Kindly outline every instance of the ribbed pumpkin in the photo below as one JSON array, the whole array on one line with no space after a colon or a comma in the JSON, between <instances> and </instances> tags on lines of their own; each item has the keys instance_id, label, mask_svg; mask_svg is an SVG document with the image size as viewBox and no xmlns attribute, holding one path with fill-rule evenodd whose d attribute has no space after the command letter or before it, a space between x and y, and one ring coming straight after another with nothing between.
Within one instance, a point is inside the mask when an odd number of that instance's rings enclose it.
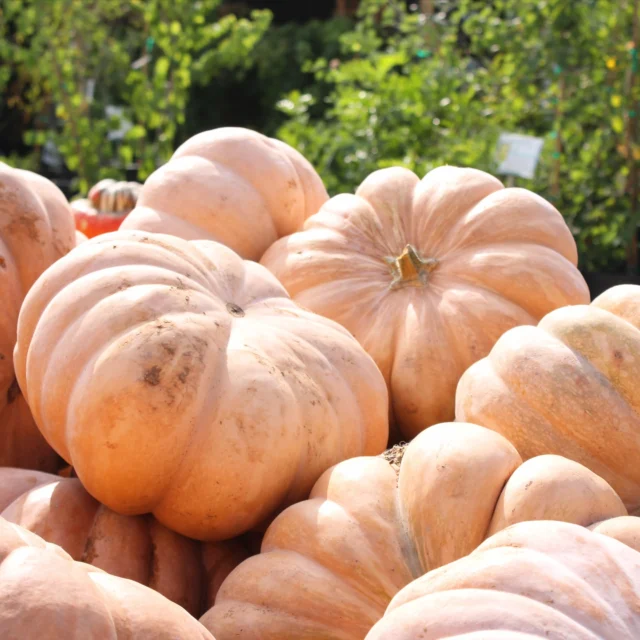
<instances>
[{"instance_id":1,"label":"ribbed pumpkin","mask_svg":"<svg viewBox=\"0 0 640 640\"><path fill-rule=\"evenodd\" d=\"M511 330L499 340L487 358L473 365L461 379L456 395L456 418L462 421L472 421L500 432L512 442L524 458L547 453L558 453L580 462L608 481L624 501L630 512L635 513L640 507L640 345L640 285L622 285L606 291L589 305L572 306L550 313L535 327L522 327Z\"/></svg>"},{"instance_id":2,"label":"ribbed pumpkin","mask_svg":"<svg viewBox=\"0 0 640 640\"><path fill-rule=\"evenodd\" d=\"M529 522L517 524L493 536L469 556L420 578L401 591L391 603L384 618L366 635L366 640L532 640L536 639L571 640L637 640L640 636L640 553L615 540L574 525L560 522Z\"/></svg>"},{"instance_id":3,"label":"ribbed pumpkin","mask_svg":"<svg viewBox=\"0 0 640 640\"><path fill-rule=\"evenodd\" d=\"M595 532L603 534L616 539L631 547L640 553L640 517L632 516L624 516L606 520L592 525L588 528Z\"/></svg>"},{"instance_id":4,"label":"ribbed pumpkin","mask_svg":"<svg viewBox=\"0 0 640 640\"><path fill-rule=\"evenodd\" d=\"M376 171L365 180L354 195L338 195L305 223L304 230L276 242L260 261L276 275L297 303L344 325L373 357L387 380L393 416L404 436L410 438L430 425L453 419L455 389L460 376L472 363L485 356L499 337L515 325L534 324L548 312L560 306L589 302L589 289L576 267L577 253L573 237L559 212L545 200L525 189L505 188L496 178L475 169L443 167L430 171L422 181L407 169L393 168Z\"/></svg>"},{"instance_id":5,"label":"ribbed pumpkin","mask_svg":"<svg viewBox=\"0 0 640 640\"><path fill-rule=\"evenodd\" d=\"M198 134L181 145L167 164L161 167L146 180L136 207L120 228L172 234L189 240L206 239L220 242L230 247L246 259L259 260L266 249L277 239L300 229L305 219L317 211L329 197L321 179L306 159L289 145L250 130L239 128L221 128Z\"/></svg>"},{"instance_id":6,"label":"ribbed pumpkin","mask_svg":"<svg viewBox=\"0 0 640 640\"><path fill-rule=\"evenodd\" d=\"M184 608L191 614L197 616L210 608L220 585L233 568L248 556L247 548L238 540L216 543L200 543L183 537L167 529L150 516L122 516L101 505L86 492L77 478L61 478L57 476L20 469L0 468L0 516L8 521L21 526L51 543L57 544L75 560L88 563L118 577L131 579L155 590Z\"/></svg>"},{"instance_id":7,"label":"ribbed pumpkin","mask_svg":"<svg viewBox=\"0 0 640 640\"><path fill-rule=\"evenodd\" d=\"M190 242L167 235L122 231L88 240L46 272L29 293L21 310L15 359L17 373L39 427L58 452L69 462L90 494L116 512L129 515L151 512L168 528L193 538L212 541L232 538L260 524L288 504L305 498L319 476L331 465L353 456L383 452L388 436L388 399L384 381L374 362L344 327L298 307L271 273L254 262L244 261L228 247L209 241Z\"/></svg>"},{"instance_id":8,"label":"ribbed pumpkin","mask_svg":"<svg viewBox=\"0 0 640 640\"><path fill-rule=\"evenodd\" d=\"M47 543L33 533L0 518L0 635L5 640L122 640L147 638L157 640L215 640L202 626L183 609L156 592L135 582L113 576L87 564L76 562L58 546Z\"/></svg>"},{"instance_id":9,"label":"ribbed pumpkin","mask_svg":"<svg viewBox=\"0 0 640 640\"><path fill-rule=\"evenodd\" d=\"M73 217L65 197L53 183L32 172L12 168L0 162L0 466L6 465L51 470L56 470L59 459L40 434L21 393L14 371L13 356L19 310L27 292L40 274L50 265L71 250L76 245Z\"/></svg>"},{"instance_id":10,"label":"ribbed pumpkin","mask_svg":"<svg viewBox=\"0 0 640 640\"><path fill-rule=\"evenodd\" d=\"M135 182L116 181L112 179L106 179L100 181L89 190L88 198L77 199L71 203L75 219L76 228L89 238L118 230L126 217L135 206L142 185Z\"/></svg>"},{"instance_id":11,"label":"ribbed pumpkin","mask_svg":"<svg viewBox=\"0 0 640 640\"><path fill-rule=\"evenodd\" d=\"M389 462L397 466L396 449L386 457L363 457L345 461L326 472L316 483L309 500L293 505L276 518L265 534L261 554L247 560L231 573L219 590L215 606L200 620L220 640L297 640L307 638L330 640L362 640L399 590L418 577L469 554L488 536L522 520L560 519L585 526L627 514L623 503L606 482L579 464L558 456L542 456L523 463L513 446L499 434L469 423L438 424L420 434L406 448L397 475Z\"/></svg>"}]
</instances>

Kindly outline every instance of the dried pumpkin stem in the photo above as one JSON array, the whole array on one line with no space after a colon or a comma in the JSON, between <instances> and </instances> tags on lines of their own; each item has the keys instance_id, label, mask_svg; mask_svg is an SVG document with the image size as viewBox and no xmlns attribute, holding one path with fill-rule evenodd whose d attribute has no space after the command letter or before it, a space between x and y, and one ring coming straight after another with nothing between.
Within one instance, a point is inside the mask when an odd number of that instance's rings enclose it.
<instances>
[{"instance_id":1,"label":"dried pumpkin stem","mask_svg":"<svg viewBox=\"0 0 640 640\"><path fill-rule=\"evenodd\" d=\"M386 257L385 260L389 266L393 279L390 285L391 290L408 286L419 287L426 285L430 274L438 265L439 261L434 258L423 259L411 244L407 244L399 257Z\"/></svg>"},{"instance_id":2,"label":"dried pumpkin stem","mask_svg":"<svg viewBox=\"0 0 640 640\"><path fill-rule=\"evenodd\" d=\"M397 476L399 476L401 463L408 444L404 442L396 445L379 455L393 468Z\"/></svg>"}]
</instances>

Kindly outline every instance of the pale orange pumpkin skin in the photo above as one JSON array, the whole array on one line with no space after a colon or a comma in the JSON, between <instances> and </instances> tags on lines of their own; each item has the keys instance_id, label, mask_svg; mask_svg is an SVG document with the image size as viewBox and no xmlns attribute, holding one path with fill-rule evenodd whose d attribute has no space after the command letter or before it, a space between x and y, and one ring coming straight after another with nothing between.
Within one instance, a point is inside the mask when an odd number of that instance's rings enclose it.
<instances>
[{"instance_id":1,"label":"pale orange pumpkin skin","mask_svg":"<svg viewBox=\"0 0 640 640\"><path fill-rule=\"evenodd\" d=\"M245 259L259 260L266 249L278 238L298 230L307 218L317 211L329 197L321 179L307 160L289 145L247 129L230 127L203 132L189 139L178 148L168 163L161 167L146 180L136 206L120 227L124 230L138 230L171 234L188 240L205 239L220 242L230 247Z\"/></svg>"},{"instance_id":2,"label":"pale orange pumpkin skin","mask_svg":"<svg viewBox=\"0 0 640 640\"><path fill-rule=\"evenodd\" d=\"M303 230L273 244L260 261L276 275L296 302L347 327L374 359L384 375L389 388L393 417L405 438L411 438L430 425L453 419L455 388L460 377L471 364L486 355L501 334L517 325L534 324L549 311L568 304L589 303L589 290L577 267L576 244L560 213L544 199L524 189L506 188L495 178L478 170L443 166L428 173L422 181L408 169L392 168L373 172L352 195L340 195L330 200L306 222Z\"/></svg>"},{"instance_id":3,"label":"pale orange pumpkin skin","mask_svg":"<svg viewBox=\"0 0 640 640\"><path fill-rule=\"evenodd\" d=\"M212 607L218 588L230 571L249 555L241 541L229 541L218 543L201 543L186 538L167 529L150 516L122 516L101 505L86 492L77 478L61 478L54 475L13 468L0 468L0 517L22 527L63 549L75 560L88 563L112 575L133 580L153 589L184 608L192 615L197 616Z\"/></svg>"},{"instance_id":4,"label":"pale orange pumpkin skin","mask_svg":"<svg viewBox=\"0 0 640 640\"><path fill-rule=\"evenodd\" d=\"M54 184L37 174L12 168L0 162L0 437L0 466L17 466L52 471L57 468L60 459L46 442L38 430L23 397L14 373L13 356L19 310L26 294L39 275L49 266L71 250L76 245L73 217L66 198Z\"/></svg>"},{"instance_id":5,"label":"pale orange pumpkin skin","mask_svg":"<svg viewBox=\"0 0 640 640\"><path fill-rule=\"evenodd\" d=\"M29 531L0 518L0 637L9 640L37 639L42 640L126 640L133 638L153 638L157 640L216 640L203 627L182 608L156 592L133 581L113 576L85 563L76 562L58 546L48 543Z\"/></svg>"},{"instance_id":6,"label":"pale orange pumpkin skin","mask_svg":"<svg viewBox=\"0 0 640 640\"><path fill-rule=\"evenodd\" d=\"M558 453L580 462L608 481L621 497L632 514L640 508L640 331L640 285L622 285L608 290L588 305L580 305L554 311L541 320L537 327L519 327L508 332L499 340L487 358L473 365L460 380L456 396L456 418L462 421L472 421L497 431L509 439L525 459L545 453Z\"/></svg>"},{"instance_id":7,"label":"pale orange pumpkin skin","mask_svg":"<svg viewBox=\"0 0 640 640\"><path fill-rule=\"evenodd\" d=\"M621 516L590 525L589 529L593 531L616 539L639 552L640 552L640 517L634 516Z\"/></svg>"},{"instance_id":8,"label":"pale orange pumpkin skin","mask_svg":"<svg viewBox=\"0 0 640 640\"><path fill-rule=\"evenodd\" d=\"M640 637L640 611L638 604L640 589L640 553L615 539L564 522L526 522L515 525L489 539L470 555L420 578L398 593L389 606L384 618L366 635L366 640L439 640L503 639L516 640L552 639L559 640L592 640L596 638L615 640L634 640Z\"/></svg>"},{"instance_id":9,"label":"pale orange pumpkin skin","mask_svg":"<svg viewBox=\"0 0 640 640\"><path fill-rule=\"evenodd\" d=\"M226 246L206 241L189 242L167 235L123 231L91 239L48 270L31 290L21 310L15 359L17 373L40 429L66 461L72 465L87 491L106 506L126 516L151 512L167 527L189 537L210 541L232 538L256 527L290 503L305 498L316 480L330 465L352 456L382 452L388 437L388 401L385 383L374 362L344 327L297 307L271 273L256 263L244 261Z\"/></svg>"},{"instance_id":10,"label":"pale orange pumpkin skin","mask_svg":"<svg viewBox=\"0 0 640 640\"><path fill-rule=\"evenodd\" d=\"M85 234L78 230L77 229L75 233L76 237L76 243L77 245L87 241L89 239L88 238Z\"/></svg>"},{"instance_id":11,"label":"pale orange pumpkin skin","mask_svg":"<svg viewBox=\"0 0 640 640\"><path fill-rule=\"evenodd\" d=\"M406 448L398 475L382 457L358 458L340 463L320 477L308 500L291 506L276 518L264 536L261 553L240 564L222 584L214 606L200 621L220 640L296 640L307 637L328 640L362 640L379 619L394 596L414 579L471 553L488 536L521 521L551 519L564 520L584 526L627 515L621 500L606 482L581 465L560 456L542 456L523 463L513 446L498 434L473 424L454 423L437 425L418 435Z\"/></svg>"}]
</instances>

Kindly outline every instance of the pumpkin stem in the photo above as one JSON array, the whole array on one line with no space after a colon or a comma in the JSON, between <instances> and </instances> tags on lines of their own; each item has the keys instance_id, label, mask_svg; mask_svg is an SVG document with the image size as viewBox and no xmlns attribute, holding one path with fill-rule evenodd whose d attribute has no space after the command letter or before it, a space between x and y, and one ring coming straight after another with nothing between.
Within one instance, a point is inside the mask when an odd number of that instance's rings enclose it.
<instances>
[{"instance_id":1,"label":"pumpkin stem","mask_svg":"<svg viewBox=\"0 0 640 640\"><path fill-rule=\"evenodd\" d=\"M407 244L399 257L386 257L385 261L390 266L390 270L393 277L390 288L395 289L407 286L420 287L426 285L428 280L429 274L438 266L439 262L436 258L423 259L411 244Z\"/></svg>"},{"instance_id":2,"label":"pumpkin stem","mask_svg":"<svg viewBox=\"0 0 640 640\"><path fill-rule=\"evenodd\" d=\"M408 445L406 442L402 442L396 445L379 455L393 468L397 476L399 476L400 468L405 451Z\"/></svg>"}]
</instances>

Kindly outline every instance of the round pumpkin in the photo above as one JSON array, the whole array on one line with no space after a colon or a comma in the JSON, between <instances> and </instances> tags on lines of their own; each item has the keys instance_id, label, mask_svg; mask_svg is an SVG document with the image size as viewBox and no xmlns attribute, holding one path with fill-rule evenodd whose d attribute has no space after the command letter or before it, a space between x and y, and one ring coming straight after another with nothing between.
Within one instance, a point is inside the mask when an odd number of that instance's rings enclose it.
<instances>
[{"instance_id":1,"label":"round pumpkin","mask_svg":"<svg viewBox=\"0 0 640 640\"><path fill-rule=\"evenodd\" d=\"M89 192L88 197L75 200L71 204L74 213L76 229L88 238L118 230L126 217L135 206L142 185L135 182L126 182L109 179L104 179L92 187Z\"/></svg>"},{"instance_id":2,"label":"round pumpkin","mask_svg":"<svg viewBox=\"0 0 640 640\"><path fill-rule=\"evenodd\" d=\"M632 516L623 516L602 521L594 524L589 527L592 531L612 537L618 540L640 552L640 517Z\"/></svg>"},{"instance_id":3,"label":"round pumpkin","mask_svg":"<svg viewBox=\"0 0 640 640\"><path fill-rule=\"evenodd\" d=\"M71 250L76 245L73 217L66 199L60 190L48 180L31 172L12 168L0 162L0 466L19 466L54 471L58 466L59 458L40 434L25 402L15 375L12 355L16 339L18 316L24 297L39 275L50 265Z\"/></svg>"},{"instance_id":4,"label":"round pumpkin","mask_svg":"<svg viewBox=\"0 0 640 640\"><path fill-rule=\"evenodd\" d=\"M640 553L615 540L572 524L557 522L529 522L517 524L493 536L469 556L418 579L395 596L384 617L366 636L366 640L459 640L532 640L536 638L560 640L635 640L640 637Z\"/></svg>"},{"instance_id":5,"label":"round pumpkin","mask_svg":"<svg viewBox=\"0 0 640 640\"><path fill-rule=\"evenodd\" d=\"M182 608L156 592L133 581L113 576L87 564L76 562L58 546L47 543L33 533L0 518L0 637L9 640L27 639L50 640L123 640L131 638L152 638L156 640L215 640L204 628Z\"/></svg>"},{"instance_id":6,"label":"round pumpkin","mask_svg":"<svg viewBox=\"0 0 640 640\"><path fill-rule=\"evenodd\" d=\"M90 495L120 514L133 515L151 512L169 528L190 537L211 541L231 538L259 525L286 505L306 497L317 478L332 464L351 457L382 452L388 437L388 401L385 383L373 360L341 325L297 307L271 273L256 263L243 260L228 247L209 241L187 241L167 235L123 231L91 239L47 271L30 291L20 314L15 360L18 376L40 429L65 460L71 464Z\"/></svg>"},{"instance_id":7,"label":"round pumpkin","mask_svg":"<svg viewBox=\"0 0 640 640\"><path fill-rule=\"evenodd\" d=\"M367 178L354 194L334 197L306 222L303 230L275 243L260 261L276 275L296 302L345 326L373 357L387 380L395 424L408 439L428 426L453 419L455 390L460 376L472 363L485 356L502 333L517 325L533 325L548 312L560 306L589 302L588 287L577 269L576 244L560 213L544 199L525 189L503 187L499 180L482 171L445 166L429 172L422 181L408 169L390 168L375 172Z\"/></svg>"},{"instance_id":8,"label":"round pumpkin","mask_svg":"<svg viewBox=\"0 0 640 640\"><path fill-rule=\"evenodd\" d=\"M248 556L247 550L240 540L215 543L201 543L186 538L167 529L150 516L124 516L117 514L99 503L88 494L76 478L61 478L54 475L10 468L0 468L0 516L7 521L21 526L47 541L58 545L75 560L88 563L116 576L131 579L152 588L196 616L212 607L219 586L233 568Z\"/></svg>"},{"instance_id":9,"label":"round pumpkin","mask_svg":"<svg viewBox=\"0 0 640 640\"><path fill-rule=\"evenodd\" d=\"M418 577L469 554L489 536L520 520L559 519L585 526L627 514L623 503L608 484L583 466L560 456L542 456L523 463L515 448L499 434L472 424L444 423L425 430L406 447L396 474L399 447L385 457L363 457L345 461L327 471L317 482L308 500L289 507L272 522L264 537L261 554L244 561L227 578L218 592L215 605L200 621L220 640L296 640L307 637L328 640L362 640L399 590Z\"/></svg>"},{"instance_id":10,"label":"round pumpkin","mask_svg":"<svg viewBox=\"0 0 640 640\"><path fill-rule=\"evenodd\" d=\"M88 194L88 200L98 211L102 212L121 213L126 215L135 207L142 184L134 182L117 181L113 179L104 179L94 185L90 190Z\"/></svg>"},{"instance_id":11,"label":"round pumpkin","mask_svg":"<svg viewBox=\"0 0 640 640\"><path fill-rule=\"evenodd\" d=\"M507 332L497 343L487 358L473 365L461 379L456 396L456 418L462 421L472 421L500 432L512 442L524 458L547 453L558 453L580 462L608 481L624 501L630 512L635 513L640 507L640 331L640 285L622 285L608 290L588 305L578 305L554 311L541 320L537 327L520 327Z\"/></svg>"},{"instance_id":12,"label":"round pumpkin","mask_svg":"<svg viewBox=\"0 0 640 640\"><path fill-rule=\"evenodd\" d=\"M306 159L289 145L250 130L239 128L220 128L195 135L180 146L167 164L161 167L146 180L136 207L123 224L121 228L172 234L189 240L204 239L218 241L230 247L246 259L259 260L264 252L274 241L299 229L306 218L316 212L329 197L321 179Z\"/></svg>"}]
</instances>

